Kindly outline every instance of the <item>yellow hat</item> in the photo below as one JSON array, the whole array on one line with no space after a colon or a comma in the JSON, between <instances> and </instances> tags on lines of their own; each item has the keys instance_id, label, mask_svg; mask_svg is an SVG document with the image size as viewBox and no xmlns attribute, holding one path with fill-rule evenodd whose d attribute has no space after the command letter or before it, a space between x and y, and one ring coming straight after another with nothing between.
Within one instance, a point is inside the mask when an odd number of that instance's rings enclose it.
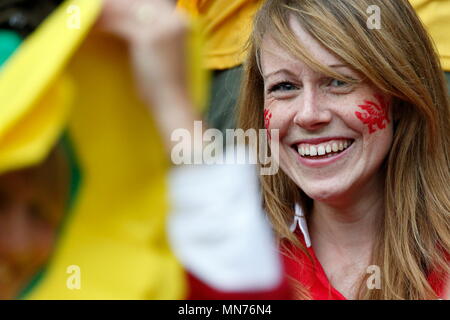
<instances>
[{"instance_id":1,"label":"yellow hat","mask_svg":"<svg viewBox=\"0 0 450 320\"><path fill-rule=\"evenodd\" d=\"M17 169L40 162L46 155L59 136L64 126L70 110L70 97L73 93L70 79L62 74L65 65L82 41L98 15L101 7L101 0L70 0L61 5L34 33L27 38L16 52L5 64L0 72L0 173L10 170ZM79 25L73 16L80 13Z\"/></svg>"}]
</instances>

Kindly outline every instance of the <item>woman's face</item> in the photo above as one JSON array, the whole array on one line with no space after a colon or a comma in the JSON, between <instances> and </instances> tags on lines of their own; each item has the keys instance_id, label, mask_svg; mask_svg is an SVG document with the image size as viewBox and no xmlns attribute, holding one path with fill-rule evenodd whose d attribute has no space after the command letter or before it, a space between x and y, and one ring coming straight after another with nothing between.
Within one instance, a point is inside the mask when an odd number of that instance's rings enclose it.
<instances>
[{"instance_id":1,"label":"woman's face","mask_svg":"<svg viewBox=\"0 0 450 320\"><path fill-rule=\"evenodd\" d=\"M312 199L330 203L341 204L362 195L363 190L381 181L380 167L390 149L393 137L392 116L390 105L390 97L384 96L372 85L364 81L358 84L349 84L329 77L313 70L305 63L295 58L277 44L274 40L267 36L263 42L261 53L261 64L265 87L265 123L267 129L279 129L280 155L280 167ZM319 62L332 68L338 73L357 80L363 80L359 74L347 66L305 31L295 19L291 18L290 25L298 40Z\"/></svg>"},{"instance_id":2,"label":"woman's face","mask_svg":"<svg viewBox=\"0 0 450 320\"><path fill-rule=\"evenodd\" d=\"M42 211L48 207L36 187L31 185L27 175L22 172L15 172L0 176L0 299L11 299L16 298L20 291L31 279L43 264L45 264L51 253L55 237L56 223L49 218L48 212Z\"/></svg>"}]
</instances>

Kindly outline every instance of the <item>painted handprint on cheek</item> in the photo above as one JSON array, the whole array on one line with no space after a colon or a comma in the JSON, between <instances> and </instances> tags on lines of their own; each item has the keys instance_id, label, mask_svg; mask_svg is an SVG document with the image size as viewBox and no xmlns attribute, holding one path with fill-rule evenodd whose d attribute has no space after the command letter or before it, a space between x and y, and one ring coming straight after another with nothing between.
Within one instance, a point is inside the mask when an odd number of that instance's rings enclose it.
<instances>
[{"instance_id":1,"label":"painted handprint on cheek","mask_svg":"<svg viewBox=\"0 0 450 320\"><path fill-rule=\"evenodd\" d=\"M367 100L364 101L364 104L357 106L365 112L355 112L356 117L363 123L367 125L369 129L369 133L371 134L377 131L377 128L382 129L386 128L386 124L390 123L389 114L389 106L381 95L377 94L376 93L375 97L379 103L377 103Z\"/></svg>"},{"instance_id":2,"label":"painted handprint on cheek","mask_svg":"<svg viewBox=\"0 0 450 320\"><path fill-rule=\"evenodd\" d=\"M272 113L267 109L264 109L264 125L268 135L269 139L271 138L270 133L269 126L270 128L270 122L272 117Z\"/></svg>"}]
</instances>

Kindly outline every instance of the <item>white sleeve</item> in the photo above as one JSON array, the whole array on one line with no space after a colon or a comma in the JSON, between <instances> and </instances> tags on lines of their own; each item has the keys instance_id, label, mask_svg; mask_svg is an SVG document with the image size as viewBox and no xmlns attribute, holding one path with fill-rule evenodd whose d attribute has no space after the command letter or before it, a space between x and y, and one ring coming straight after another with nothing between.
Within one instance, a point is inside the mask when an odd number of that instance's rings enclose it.
<instances>
[{"instance_id":1,"label":"white sleeve","mask_svg":"<svg viewBox=\"0 0 450 320\"><path fill-rule=\"evenodd\" d=\"M282 282L282 267L271 229L261 205L261 199L256 170L254 165L223 164L214 165L179 166L173 169L169 177L170 197L172 208L168 223L169 240L175 254L187 270L199 279L215 289L227 292L234 292L271 290Z\"/></svg>"}]
</instances>

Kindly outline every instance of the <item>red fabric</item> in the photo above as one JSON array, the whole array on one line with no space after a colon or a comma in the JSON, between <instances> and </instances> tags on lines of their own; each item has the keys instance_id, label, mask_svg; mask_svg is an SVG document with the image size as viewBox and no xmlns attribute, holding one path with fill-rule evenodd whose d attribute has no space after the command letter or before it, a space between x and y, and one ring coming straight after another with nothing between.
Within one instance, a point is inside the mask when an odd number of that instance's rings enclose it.
<instances>
[{"instance_id":1,"label":"red fabric","mask_svg":"<svg viewBox=\"0 0 450 320\"><path fill-rule=\"evenodd\" d=\"M428 280L431 286L439 297L443 298L447 278L450 282L450 278L445 275L445 271L441 270L436 270L429 274ZM445 253L446 261L450 263L450 253Z\"/></svg>"},{"instance_id":2,"label":"red fabric","mask_svg":"<svg viewBox=\"0 0 450 320\"><path fill-rule=\"evenodd\" d=\"M288 276L295 279L310 290L312 300L347 300L341 293L332 286L328 279L324 270L311 247L307 249L312 258L312 262L308 257L301 249L297 248L290 244L286 244L287 248L292 251L294 257L287 255L283 255L283 259L286 276L282 282L275 288L271 290L248 292L224 292L216 289L206 284L190 273L187 273L189 290L187 300L282 300L293 299L293 290L289 283ZM428 278L430 284L438 296L442 298L445 287L445 277L443 272L431 272ZM299 240L305 244L303 236L299 235ZM450 261L450 254L446 254L447 261Z\"/></svg>"},{"instance_id":3,"label":"red fabric","mask_svg":"<svg viewBox=\"0 0 450 320\"><path fill-rule=\"evenodd\" d=\"M312 258L312 262L302 250L291 245L287 244L286 247L292 251L294 258L284 255L283 257L287 274L298 281L306 287L310 289L311 296L313 300L348 300L341 293L332 286L328 279L324 270L311 247L307 249ZM438 296L442 298L445 287L445 277L442 272L432 272L428 278L430 284ZM299 239L305 244L303 237L299 235ZM447 254L447 260L450 261L450 255Z\"/></svg>"},{"instance_id":4,"label":"red fabric","mask_svg":"<svg viewBox=\"0 0 450 320\"><path fill-rule=\"evenodd\" d=\"M200 280L193 275L189 273L187 275L188 279L189 291L187 299L190 300L287 300L291 298L290 293L290 288L286 279L276 287L265 291L231 292L226 292L215 289Z\"/></svg>"},{"instance_id":5,"label":"red fabric","mask_svg":"<svg viewBox=\"0 0 450 320\"><path fill-rule=\"evenodd\" d=\"M296 280L310 290L311 298L314 300L346 300L346 298L331 285L320 263L314 253L312 247L306 249L311 256L312 262L304 252L290 244L286 244L286 247L293 253L290 255L283 255L287 275Z\"/></svg>"}]
</instances>

